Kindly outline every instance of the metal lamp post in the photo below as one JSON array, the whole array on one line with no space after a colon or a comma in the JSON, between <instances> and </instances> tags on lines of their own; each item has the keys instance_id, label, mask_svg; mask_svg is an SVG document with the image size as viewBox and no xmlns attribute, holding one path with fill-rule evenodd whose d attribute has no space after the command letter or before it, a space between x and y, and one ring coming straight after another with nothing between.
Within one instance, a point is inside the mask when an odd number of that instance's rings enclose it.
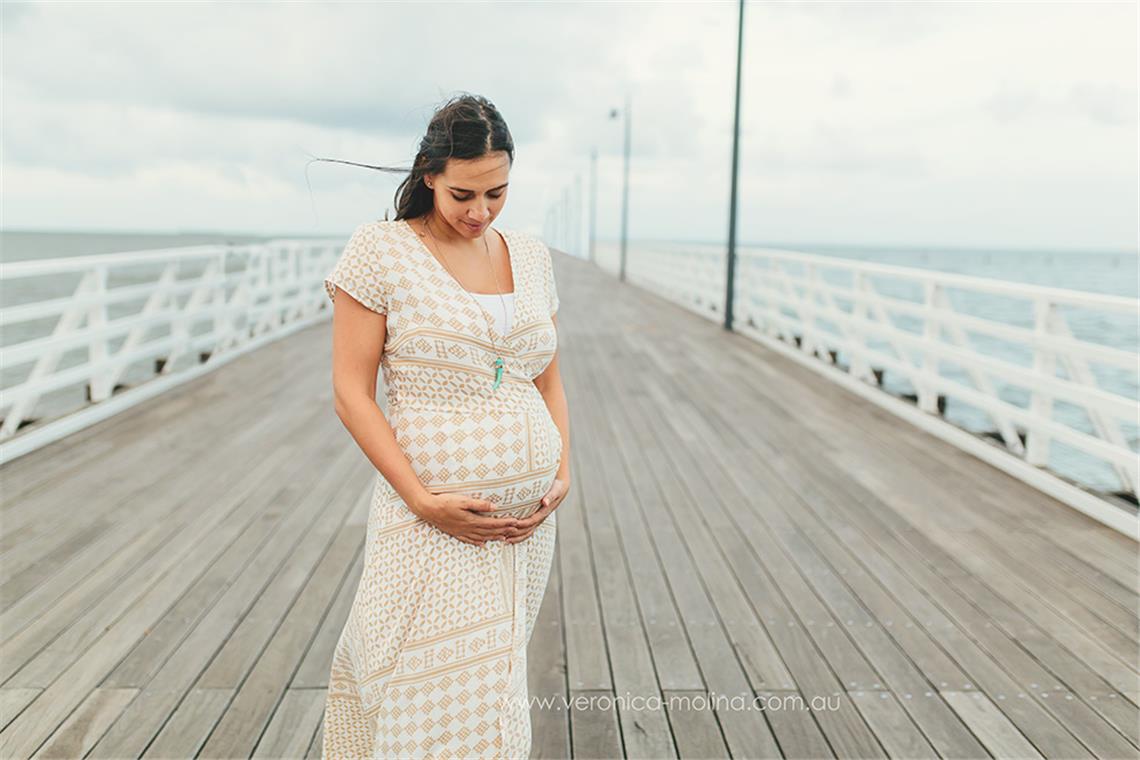
<instances>
[{"instance_id":1,"label":"metal lamp post","mask_svg":"<svg viewBox=\"0 0 1140 760\"><path fill-rule=\"evenodd\" d=\"M736 263L736 222L739 146L741 73L744 0L739 1L734 117L732 155L727 260L727 269L724 324L725 329L732 330L734 306L734 279Z\"/></svg>"},{"instance_id":2,"label":"metal lamp post","mask_svg":"<svg viewBox=\"0 0 1140 760\"><path fill-rule=\"evenodd\" d=\"M621 234L619 276L620 281L625 281L627 255L628 225L628 204L629 174L631 143L631 112L630 97L628 93L625 98L624 113L624 157L622 203ZM610 119L617 119L620 112L616 109L610 109Z\"/></svg>"}]
</instances>

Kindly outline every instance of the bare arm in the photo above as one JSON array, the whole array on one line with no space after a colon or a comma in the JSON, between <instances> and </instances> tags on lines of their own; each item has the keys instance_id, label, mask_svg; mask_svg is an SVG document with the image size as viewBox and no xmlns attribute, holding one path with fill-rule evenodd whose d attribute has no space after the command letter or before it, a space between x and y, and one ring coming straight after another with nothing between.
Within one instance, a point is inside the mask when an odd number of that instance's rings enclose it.
<instances>
[{"instance_id":1,"label":"bare arm","mask_svg":"<svg viewBox=\"0 0 1140 760\"><path fill-rule=\"evenodd\" d=\"M562 438L562 457L557 477L569 484L570 480L570 437L568 404L559 370L557 349L554 356L544 371L535 378L534 382L540 391L555 423L558 427ZM557 329L556 315L550 316Z\"/></svg>"},{"instance_id":2,"label":"bare arm","mask_svg":"<svg viewBox=\"0 0 1140 760\"><path fill-rule=\"evenodd\" d=\"M376 401L376 380L387 332L387 315L372 311L338 287L334 305L333 330L333 371L334 405L336 414L370 461L417 516L424 517L423 508L430 495L401 449L391 426Z\"/></svg>"}]
</instances>

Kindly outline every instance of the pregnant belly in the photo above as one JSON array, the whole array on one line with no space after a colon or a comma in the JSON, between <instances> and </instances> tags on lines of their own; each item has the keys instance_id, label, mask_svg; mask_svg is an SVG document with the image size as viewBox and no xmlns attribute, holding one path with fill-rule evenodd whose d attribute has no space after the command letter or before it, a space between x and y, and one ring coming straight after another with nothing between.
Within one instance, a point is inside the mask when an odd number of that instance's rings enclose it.
<instances>
[{"instance_id":1,"label":"pregnant belly","mask_svg":"<svg viewBox=\"0 0 1140 760\"><path fill-rule=\"evenodd\" d=\"M392 420L398 443L428 491L436 493L455 492L491 501L497 516L527 517L539 508L541 499L553 483L559 467L562 445L560 433L544 404L521 410L462 410L433 408L399 409Z\"/></svg>"}]
</instances>

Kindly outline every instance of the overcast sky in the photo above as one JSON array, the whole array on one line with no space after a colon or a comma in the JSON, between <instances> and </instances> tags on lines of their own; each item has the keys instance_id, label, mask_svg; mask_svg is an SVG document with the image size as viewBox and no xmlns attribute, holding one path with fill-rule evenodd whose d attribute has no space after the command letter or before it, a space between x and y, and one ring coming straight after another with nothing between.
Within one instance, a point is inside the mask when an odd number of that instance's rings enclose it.
<instances>
[{"instance_id":1,"label":"overcast sky","mask_svg":"<svg viewBox=\"0 0 1140 760\"><path fill-rule=\"evenodd\" d=\"M390 207L400 177L326 162L305 166L311 155L407 167L434 106L461 90L485 95L502 110L517 144L508 203L496 226L541 231L545 214L566 187L588 189L590 148L599 149L598 234L610 238L619 231L622 125L607 115L630 92L633 102L630 231L632 237L724 241L727 231L737 2L291 3L13 3L3 2L2 223L6 229L181 230L342 235ZM1137 3L934 2L752 3L745 10L738 233L743 241L1136 250L1138 193Z\"/></svg>"}]
</instances>

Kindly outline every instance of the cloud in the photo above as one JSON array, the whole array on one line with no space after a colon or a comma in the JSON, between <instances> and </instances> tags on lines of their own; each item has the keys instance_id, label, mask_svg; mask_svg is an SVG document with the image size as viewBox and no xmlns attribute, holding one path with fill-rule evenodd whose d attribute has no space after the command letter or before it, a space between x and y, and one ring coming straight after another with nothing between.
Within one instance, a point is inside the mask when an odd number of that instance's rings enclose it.
<instances>
[{"instance_id":1,"label":"cloud","mask_svg":"<svg viewBox=\"0 0 1140 760\"><path fill-rule=\"evenodd\" d=\"M1137 124L1137 90L1129 90L1119 84L1078 81L1049 95L1042 94L1039 87L1015 86L1004 83L981 101L981 108L996 121L1003 123L1046 118L1062 119L1068 117L1080 118L1103 126L1124 126Z\"/></svg>"},{"instance_id":2,"label":"cloud","mask_svg":"<svg viewBox=\"0 0 1140 760\"><path fill-rule=\"evenodd\" d=\"M1090 120L1111 126L1133 125L1137 123L1137 92L1134 87L1130 90L1116 83L1078 82L1070 85L1064 105L1087 116Z\"/></svg>"},{"instance_id":3,"label":"cloud","mask_svg":"<svg viewBox=\"0 0 1140 760\"><path fill-rule=\"evenodd\" d=\"M638 236L723 239L731 158L737 2L285 3L3 3L3 152L6 223L13 226L158 225L280 232L341 231L382 213L401 177L335 164L306 164L313 155L386 165L408 166L434 106L459 90L480 93L494 101L509 123L518 150L505 224L535 227L567 186L586 185L590 151L598 149L599 231L604 237L618 230L624 123L607 117L632 93L631 231ZM746 5L741 131L741 225L745 239L819 239L818 219L834 220L827 234L852 241L962 239L962 219L942 212L949 204L968 211L988 197L984 188L1016 188L1018 207L1006 216L1036 224L1000 225L981 208L969 233L991 244L1072 239L1073 246L1135 244L1135 194L1120 191L1136 185L1136 6L1128 4L780 2ZM1067 208L1103 207L1094 229L1060 222Z\"/></svg>"}]
</instances>

